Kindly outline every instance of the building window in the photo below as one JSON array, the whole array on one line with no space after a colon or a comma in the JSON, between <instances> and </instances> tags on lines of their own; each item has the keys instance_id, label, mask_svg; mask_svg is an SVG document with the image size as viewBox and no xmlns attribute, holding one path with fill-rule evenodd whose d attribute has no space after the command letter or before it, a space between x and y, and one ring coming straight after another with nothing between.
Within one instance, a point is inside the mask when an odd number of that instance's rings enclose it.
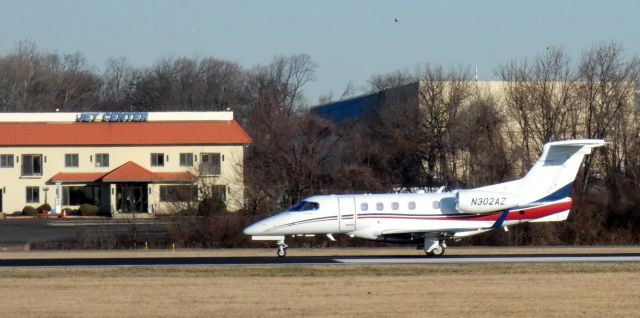
<instances>
[{"instance_id":1,"label":"building window","mask_svg":"<svg viewBox=\"0 0 640 318\"><path fill-rule=\"evenodd\" d=\"M185 167L192 167L193 165L193 154L191 153L180 153L180 166Z\"/></svg>"},{"instance_id":2,"label":"building window","mask_svg":"<svg viewBox=\"0 0 640 318\"><path fill-rule=\"evenodd\" d=\"M162 153L152 153L151 156L151 166L157 167L161 167L164 166L164 154Z\"/></svg>"},{"instance_id":3,"label":"building window","mask_svg":"<svg viewBox=\"0 0 640 318\"><path fill-rule=\"evenodd\" d=\"M29 203L39 203L39 187L35 186L37 187L26 187L26 202Z\"/></svg>"},{"instance_id":4,"label":"building window","mask_svg":"<svg viewBox=\"0 0 640 318\"><path fill-rule=\"evenodd\" d=\"M42 155L22 155L22 176L42 176Z\"/></svg>"},{"instance_id":5,"label":"building window","mask_svg":"<svg viewBox=\"0 0 640 318\"><path fill-rule=\"evenodd\" d=\"M368 204L366 203L361 203L361 211L367 211L368 209Z\"/></svg>"},{"instance_id":6,"label":"building window","mask_svg":"<svg viewBox=\"0 0 640 318\"><path fill-rule=\"evenodd\" d=\"M109 167L109 154L105 153L97 153L95 156L95 166L98 167Z\"/></svg>"},{"instance_id":7,"label":"building window","mask_svg":"<svg viewBox=\"0 0 640 318\"><path fill-rule=\"evenodd\" d=\"M14 166L14 156L10 154L3 154L1 155L0 156L0 168L13 168Z\"/></svg>"},{"instance_id":8,"label":"building window","mask_svg":"<svg viewBox=\"0 0 640 318\"><path fill-rule=\"evenodd\" d=\"M221 157L219 153L201 153L200 171L202 175L221 175Z\"/></svg>"},{"instance_id":9,"label":"building window","mask_svg":"<svg viewBox=\"0 0 640 318\"><path fill-rule=\"evenodd\" d=\"M394 202L391 204L392 210L398 210L399 208L399 204L398 202Z\"/></svg>"},{"instance_id":10,"label":"building window","mask_svg":"<svg viewBox=\"0 0 640 318\"><path fill-rule=\"evenodd\" d=\"M101 205L101 188L98 186L65 186L62 188L63 200L63 205L80 205L85 203L94 205L99 206Z\"/></svg>"},{"instance_id":11,"label":"building window","mask_svg":"<svg viewBox=\"0 0 640 318\"><path fill-rule=\"evenodd\" d=\"M411 200L408 204L408 208L411 210L415 210L416 206L416 203L412 201Z\"/></svg>"},{"instance_id":12,"label":"building window","mask_svg":"<svg viewBox=\"0 0 640 318\"><path fill-rule=\"evenodd\" d=\"M227 187L224 185L213 185L212 188L212 198L217 200L221 202L226 202L227 196L226 197L227 191Z\"/></svg>"},{"instance_id":13,"label":"building window","mask_svg":"<svg viewBox=\"0 0 640 318\"><path fill-rule=\"evenodd\" d=\"M79 155L77 154L65 154L65 167L79 167Z\"/></svg>"},{"instance_id":14,"label":"building window","mask_svg":"<svg viewBox=\"0 0 640 318\"><path fill-rule=\"evenodd\" d=\"M191 185L170 185L165 186L160 186L160 202L189 202L197 200L197 186Z\"/></svg>"}]
</instances>

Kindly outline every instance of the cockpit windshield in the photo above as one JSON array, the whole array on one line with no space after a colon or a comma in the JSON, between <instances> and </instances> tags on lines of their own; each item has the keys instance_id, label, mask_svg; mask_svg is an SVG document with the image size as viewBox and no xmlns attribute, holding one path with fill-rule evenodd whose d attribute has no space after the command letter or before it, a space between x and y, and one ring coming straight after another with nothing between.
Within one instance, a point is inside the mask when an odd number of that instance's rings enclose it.
<instances>
[{"instance_id":1,"label":"cockpit windshield","mask_svg":"<svg viewBox=\"0 0 640 318\"><path fill-rule=\"evenodd\" d=\"M318 210L320 205L316 202L306 201L300 201L293 206L288 209L287 211L295 212L300 211L305 211Z\"/></svg>"}]
</instances>

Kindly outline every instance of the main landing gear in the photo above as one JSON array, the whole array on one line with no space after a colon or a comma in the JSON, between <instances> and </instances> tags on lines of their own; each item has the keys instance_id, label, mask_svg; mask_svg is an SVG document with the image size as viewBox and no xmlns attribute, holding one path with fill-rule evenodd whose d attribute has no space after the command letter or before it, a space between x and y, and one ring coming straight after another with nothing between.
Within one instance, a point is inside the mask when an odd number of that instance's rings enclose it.
<instances>
[{"instance_id":1,"label":"main landing gear","mask_svg":"<svg viewBox=\"0 0 640 318\"><path fill-rule=\"evenodd\" d=\"M286 255L286 250L288 247L289 246L285 244L284 240L279 240L277 243L277 256L280 258L284 258Z\"/></svg>"},{"instance_id":2,"label":"main landing gear","mask_svg":"<svg viewBox=\"0 0 640 318\"><path fill-rule=\"evenodd\" d=\"M426 255L431 256L439 256L444 255L447 246L446 245L445 241L443 239L439 239L425 238L424 243L424 250Z\"/></svg>"}]
</instances>

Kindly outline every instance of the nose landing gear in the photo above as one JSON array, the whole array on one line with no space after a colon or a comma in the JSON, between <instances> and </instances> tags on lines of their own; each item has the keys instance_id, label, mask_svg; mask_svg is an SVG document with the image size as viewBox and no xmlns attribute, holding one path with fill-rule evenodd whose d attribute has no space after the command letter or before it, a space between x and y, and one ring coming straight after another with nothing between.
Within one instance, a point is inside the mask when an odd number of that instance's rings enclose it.
<instances>
[{"instance_id":1,"label":"nose landing gear","mask_svg":"<svg viewBox=\"0 0 640 318\"><path fill-rule=\"evenodd\" d=\"M284 240L279 240L277 243L277 256L280 258L284 258L286 255L286 250L288 247L289 246L285 244Z\"/></svg>"},{"instance_id":2,"label":"nose landing gear","mask_svg":"<svg viewBox=\"0 0 640 318\"><path fill-rule=\"evenodd\" d=\"M425 238L424 243L424 250L426 255L431 256L439 256L444 255L445 252L447 247L445 241L442 239L437 239Z\"/></svg>"}]
</instances>

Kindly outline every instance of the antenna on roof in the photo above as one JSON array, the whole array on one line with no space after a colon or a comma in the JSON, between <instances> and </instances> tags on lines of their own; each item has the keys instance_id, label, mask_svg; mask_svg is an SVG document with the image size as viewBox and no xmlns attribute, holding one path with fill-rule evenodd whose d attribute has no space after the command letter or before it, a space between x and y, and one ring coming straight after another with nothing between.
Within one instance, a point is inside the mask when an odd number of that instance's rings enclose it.
<instances>
[{"instance_id":1,"label":"antenna on roof","mask_svg":"<svg viewBox=\"0 0 640 318\"><path fill-rule=\"evenodd\" d=\"M476 63L475 70L475 81L478 81L478 67Z\"/></svg>"}]
</instances>

